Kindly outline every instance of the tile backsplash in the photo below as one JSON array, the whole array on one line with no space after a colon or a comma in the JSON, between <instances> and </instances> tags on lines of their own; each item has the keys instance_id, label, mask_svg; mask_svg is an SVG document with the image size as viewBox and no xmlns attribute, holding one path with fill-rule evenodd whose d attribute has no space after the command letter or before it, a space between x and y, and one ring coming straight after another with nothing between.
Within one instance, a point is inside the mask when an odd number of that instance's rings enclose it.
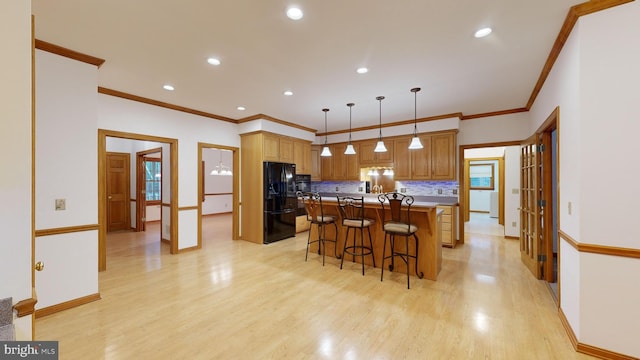
<instances>
[{"instance_id":1,"label":"tile backsplash","mask_svg":"<svg viewBox=\"0 0 640 360\"><path fill-rule=\"evenodd\" d=\"M416 196L438 196L457 197L458 193L459 185L457 181L396 181L395 184L397 191ZM322 193L329 193L333 192L346 193L364 193L365 182L357 181L312 181L310 190Z\"/></svg>"}]
</instances>

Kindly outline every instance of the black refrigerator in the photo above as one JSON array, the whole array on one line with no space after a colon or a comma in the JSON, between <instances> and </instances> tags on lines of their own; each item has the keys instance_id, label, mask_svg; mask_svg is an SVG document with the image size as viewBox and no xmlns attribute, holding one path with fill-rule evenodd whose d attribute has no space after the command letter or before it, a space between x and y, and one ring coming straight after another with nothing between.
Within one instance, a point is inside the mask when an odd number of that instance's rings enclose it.
<instances>
[{"instance_id":1,"label":"black refrigerator","mask_svg":"<svg viewBox=\"0 0 640 360\"><path fill-rule=\"evenodd\" d=\"M296 228L296 215L297 205L295 177L295 164L275 162L263 162L264 186L264 234L263 243L270 243L295 236Z\"/></svg>"}]
</instances>

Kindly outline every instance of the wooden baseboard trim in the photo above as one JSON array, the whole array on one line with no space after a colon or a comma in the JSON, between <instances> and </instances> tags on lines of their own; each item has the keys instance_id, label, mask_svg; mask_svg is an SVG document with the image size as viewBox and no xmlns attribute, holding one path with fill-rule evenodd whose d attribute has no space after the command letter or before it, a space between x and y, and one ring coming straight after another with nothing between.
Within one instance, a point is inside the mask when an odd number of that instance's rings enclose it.
<instances>
[{"instance_id":1,"label":"wooden baseboard trim","mask_svg":"<svg viewBox=\"0 0 640 360\"><path fill-rule=\"evenodd\" d=\"M161 242L164 243L171 244L170 240L163 238L162 237Z\"/></svg>"},{"instance_id":2,"label":"wooden baseboard trim","mask_svg":"<svg viewBox=\"0 0 640 360\"><path fill-rule=\"evenodd\" d=\"M622 360L637 360L637 358L632 356L625 355L579 342L564 313L560 307L558 310L560 320L574 348L577 352L592 356L603 359Z\"/></svg>"},{"instance_id":3,"label":"wooden baseboard trim","mask_svg":"<svg viewBox=\"0 0 640 360\"><path fill-rule=\"evenodd\" d=\"M519 237L511 236L506 236L505 234L504 238L506 239L519 240Z\"/></svg>"},{"instance_id":4,"label":"wooden baseboard trim","mask_svg":"<svg viewBox=\"0 0 640 360\"><path fill-rule=\"evenodd\" d=\"M28 298L30 299L25 299L20 301L14 305L13 304L13 308L17 311L17 317L21 317L33 314L35 311L35 304L37 303L37 299L35 298Z\"/></svg>"},{"instance_id":5,"label":"wooden baseboard trim","mask_svg":"<svg viewBox=\"0 0 640 360\"><path fill-rule=\"evenodd\" d=\"M51 306L41 309L35 310L35 317L38 318L53 314L58 312L96 301L102 299L99 293L90 295L75 299Z\"/></svg>"},{"instance_id":6,"label":"wooden baseboard trim","mask_svg":"<svg viewBox=\"0 0 640 360\"><path fill-rule=\"evenodd\" d=\"M179 249L178 252L179 254L187 252L189 252L201 249L201 246L195 246L186 248L182 249Z\"/></svg>"},{"instance_id":7,"label":"wooden baseboard trim","mask_svg":"<svg viewBox=\"0 0 640 360\"><path fill-rule=\"evenodd\" d=\"M215 213L209 214L203 214L202 217L210 217L220 215L232 214L232 211L230 211L228 212Z\"/></svg>"}]
</instances>

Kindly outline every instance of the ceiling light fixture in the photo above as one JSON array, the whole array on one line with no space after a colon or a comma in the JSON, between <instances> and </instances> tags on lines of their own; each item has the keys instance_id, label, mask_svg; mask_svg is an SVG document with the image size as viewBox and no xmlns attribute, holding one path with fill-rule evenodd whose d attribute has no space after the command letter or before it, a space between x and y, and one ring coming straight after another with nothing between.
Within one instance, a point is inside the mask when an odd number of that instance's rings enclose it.
<instances>
[{"instance_id":1,"label":"ceiling light fixture","mask_svg":"<svg viewBox=\"0 0 640 360\"><path fill-rule=\"evenodd\" d=\"M320 155L320 156L325 157L327 157L332 156L331 152L327 144L327 112L330 110L327 108L325 108L321 110L324 112L325 116L325 139L324 146Z\"/></svg>"},{"instance_id":2,"label":"ceiling light fixture","mask_svg":"<svg viewBox=\"0 0 640 360\"><path fill-rule=\"evenodd\" d=\"M356 152L351 142L351 111L352 107L356 104L352 103L348 103L347 105L349 108L349 139L347 147L344 153L344 154L348 155L352 155L356 154Z\"/></svg>"},{"instance_id":3,"label":"ceiling light fixture","mask_svg":"<svg viewBox=\"0 0 640 360\"><path fill-rule=\"evenodd\" d=\"M379 139L374 150L374 152L386 152L387 150L382 139L381 126L381 104L382 100L386 97L382 96L375 97L377 98L375 99L379 101L379 117L380 121L379 134Z\"/></svg>"},{"instance_id":4,"label":"ceiling light fixture","mask_svg":"<svg viewBox=\"0 0 640 360\"><path fill-rule=\"evenodd\" d=\"M488 27L484 28L483 28L475 32L474 36L477 38L480 38L488 36L492 31L492 29Z\"/></svg>"},{"instance_id":5,"label":"ceiling light fixture","mask_svg":"<svg viewBox=\"0 0 640 360\"><path fill-rule=\"evenodd\" d=\"M418 88L412 88L410 91L414 93L414 136L408 148L411 149L422 149L423 147L419 137L417 135L417 93L422 89Z\"/></svg>"},{"instance_id":6,"label":"ceiling light fixture","mask_svg":"<svg viewBox=\"0 0 640 360\"><path fill-rule=\"evenodd\" d=\"M207 62L212 65L216 66L221 64L220 60L216 58L211 57L207 59Z\"/></svg>"},{"instance_id":7,"label":"ceiling light fixture","mask_svg":"<svg viewBox=\"0 0 640 360\"><path fill-rule=\"evenodd\" d=\"M166 90L170 91L174 91L175 88L171 85L169 84L165 84L164 86L163 84L163 88Z\"/></svg>"},{"instance_id":8,"label":"ceiling light fixture","mask_svg":"<svg viewBox=\"0 0 640 360\"><path fill-rule=\"evenodd\" d=\"M286 96L292 96L293 94L293 92L289 90L285 91L282 93Z\"/></svg>"},{"instance_id":9,"label":"ceiling light fixture","mask_svg":"<svg viewBox=\"0 0 640 360\"><path fill-rule=\"evenodd\" d=\"M243 106L239 106L238 105L237 110L242 111L246 110L247 109Z\"/></svg>"},{"instance_id":10,"label":"ceiling light fixture","mask_svg":"<svg viewBox=\"0 0 640 360\"><path fill-rule=\"evenodd\" d=\"M222 160L222 154L223 150L219 150L220 155L220 159L219 164L210 172L210 176L211 175L232 176L232 172L230 168L226 166L223 165Z\"/></svg>"},{"instance_id":11,"label":"ceiling light fixture","mask_svg":"<svg viewBox=\"0 0 640 360\"><path fill-rule=\"evenodd\" d=\"M364 74L368 72L368 68L364 67L361 67L356 70L356 72L359 74Z\"/></svg>"},{"instance_id":12,"label":"ceiling light fixture","mask_svg":"<svg viewBox=\"0 0 640 360\"><path fill-rule=\"evenodd\" d=\"M287 9L286 13L289 18L293 20L298 20L302 18L303 17L303 13L302 10L296 7L292 7L288 9Z\"/></svg>"}]
</instances>

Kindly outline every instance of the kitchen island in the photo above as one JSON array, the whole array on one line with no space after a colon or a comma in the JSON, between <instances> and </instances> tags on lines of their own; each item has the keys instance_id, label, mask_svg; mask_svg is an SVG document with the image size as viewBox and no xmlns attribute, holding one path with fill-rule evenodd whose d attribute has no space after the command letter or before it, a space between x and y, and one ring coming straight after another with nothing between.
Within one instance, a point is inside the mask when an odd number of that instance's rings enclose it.
<instances>
[{"instance_id":1,"label":"kitchen island","mask_svg":"<svg viewBox=\"0 0 640 360\"><path fill-rule=\"evenodd\" d=\"M437 203L416 201L411 207L411 222L418 226L417 236L419 240L418 265L418 271L423 273L425 279L436 280L442 264L442 245L440 237ZM385 233L382 228L383 210L377 197L364 197L365 205L365 217L376 221L370 228L374 251L376 267L381 267ZM326 226L326 238L331 239L337 236L337 254L341 256L347 228L342 226L338 206L337 197L323 196L322 201L324 214L335 216L337 220L338 230L337 235L333 226ZM396 258L394 271L406 275L406 264L401 260ZM334 256L334 243L326 242L326 255ZM311 240L317 238L317 227L313 226L310 231ZM348 255L345 259L345 269L349 268L348 264L352 261L352 257ZM415 241L410 239L410 252L415 253ZM404 246L403 236L396 241L396 246ZM317 243L310 246L310 253L317 252ZM371 257L365 257L365 264L372 266ZM410 274L415 275L415 267L412 262L410 266ZM365 243L369 241L365 229ZM389 219L388 208L386 208L386 218ZM356 257L355 261L359 263L361 258ZM387 261L385 271L391 261Z\"/></svg>"}]
</instances>

